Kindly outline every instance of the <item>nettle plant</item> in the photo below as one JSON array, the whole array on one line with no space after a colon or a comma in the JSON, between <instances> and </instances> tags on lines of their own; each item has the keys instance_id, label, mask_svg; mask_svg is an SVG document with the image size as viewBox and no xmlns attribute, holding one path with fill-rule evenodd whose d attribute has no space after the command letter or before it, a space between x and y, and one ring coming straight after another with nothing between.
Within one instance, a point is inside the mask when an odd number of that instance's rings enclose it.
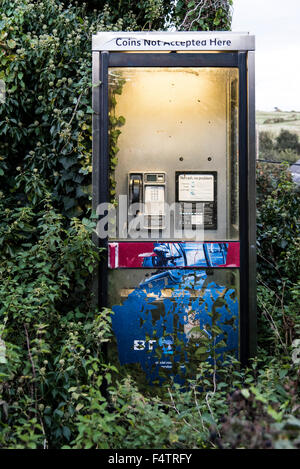
<instances>
[{"instance_id":1,"label":"nettle plant","mask_svg":"<svg viewBox=\"0 0 300 469\"><path fill-rule=\"evenodd\" d=\"M0 299L1 335L6 347L6 360L0 364L0 447L41 447L58 446L60 440L69 441L74 428L73 420L80 410L77 396L69 390L76 385L94 386L95 382L89 370L93 370L98 377L106 373L101 347L110 336L109 316L106 312L99 313L92 307L90 275L99 258L91 239L93 224L90 220L73 218L66 229L63 217L53 207L49 193L45 191L42 198L34 204L13 209L5 207L5 200L0 198Z\"/></svg>"}]
</instances>

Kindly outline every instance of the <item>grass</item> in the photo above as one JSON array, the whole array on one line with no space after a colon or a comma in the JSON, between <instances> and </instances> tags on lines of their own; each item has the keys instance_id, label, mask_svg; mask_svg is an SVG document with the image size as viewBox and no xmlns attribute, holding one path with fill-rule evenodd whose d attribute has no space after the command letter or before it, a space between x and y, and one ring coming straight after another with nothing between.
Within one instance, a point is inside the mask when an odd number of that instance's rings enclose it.
<instances>
[{"instance_id":1,"label":"grass","mask_svg":"<svg viewBox=\"0 0 300 469\"><path fill-rule=\"evenodd\" d=\"M256 122L258 127L258 131L267 131L272 133L276 137L280 133L281 129L289 130L291 132L297 134L300 141L300 112L294 112L274 111L270 112L262 111L256 111ZM271 121L277 119L283 120L277 123Z\"/></svg>"}]
</instances>

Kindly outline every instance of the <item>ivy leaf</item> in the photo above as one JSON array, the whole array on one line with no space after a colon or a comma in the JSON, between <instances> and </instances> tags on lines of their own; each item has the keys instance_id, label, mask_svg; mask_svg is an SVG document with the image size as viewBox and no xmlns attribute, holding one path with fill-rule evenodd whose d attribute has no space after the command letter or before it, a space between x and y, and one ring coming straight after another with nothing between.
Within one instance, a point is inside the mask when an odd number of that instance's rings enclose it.
<instances>
[{"instance_id":1,"label":"ivy leaf","mask_svg":"<svg viewBox=\"0 0 300 469\"><path fill-rule=\"evenodd\" d=\"M11 39L7 41L7 44L10 49L14 49L16 46L16 41L15 41Z\"/></svg>"},{"instance_id":2,"label":"ivy leaf","mask_svg":"<svg viewBox=\"0 0 300 469\"><path fill-rule=\"evenodd\" d=\"M73 158L62 157L59 161L61 161L60 162L66 170L73 166L73 165L77 163L77 159Z\"/></svg>"},{"instance_id":3,"label":"ivy leaf","mask_svg":"<svg viewBox=\"0 0 300 469\"><path fill-rule=\"evenodd\" d=\"M250 393L249 389L245 389L247 388L243 389L242 388L241 393L245 399L249 399L250 395Z\"/></svg>"},{"instance_id":4,"label":"ivy leaf","mask_svg":"<svg viewBox=\"0 0 300 469\"><path fill-rule=\"evenodd\" d=\"M70 427L64 426L63 429L63 434L68 441L69 441L71 436L71 432L69 428Z\"/></svg>"},{"instance_id":5,"label":"ivy leaf","mask_svg":"<svg viewBox=\"0 0 300 469\"><path fill-rule=\"evenodd\" d=\"M70 208L75 206L76 204L76 200L73 198L67 197L63 197L63 201L65 210L69 210Z\"/></svg>"}]
</instances>

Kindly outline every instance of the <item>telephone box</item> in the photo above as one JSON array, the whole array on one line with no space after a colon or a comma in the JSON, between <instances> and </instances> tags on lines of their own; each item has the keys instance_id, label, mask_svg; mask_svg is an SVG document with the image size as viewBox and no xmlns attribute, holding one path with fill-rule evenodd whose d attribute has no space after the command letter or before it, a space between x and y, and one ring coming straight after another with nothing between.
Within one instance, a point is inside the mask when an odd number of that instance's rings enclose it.
<instances>
[{"instance_id":1,"label":"telephone box","mask_svg":"<svg viewBox=\"0 0 300 469\"><path fill-rule=\"evenodd\" d=\"M93 37L93 207L99 217L95 238L96 245L105 248L95 281L95 294L99 307L109 307L113 310L112 323L115 344L108 347L111 355L137 372L148 383L161 382L167 374L179 382L194 375L201 360L216 362L233 354L244 364L256 351L255 158L254 37L248 34L221 32L146 33L142 32L101 32Z\"/></svg>"}]
</instances>

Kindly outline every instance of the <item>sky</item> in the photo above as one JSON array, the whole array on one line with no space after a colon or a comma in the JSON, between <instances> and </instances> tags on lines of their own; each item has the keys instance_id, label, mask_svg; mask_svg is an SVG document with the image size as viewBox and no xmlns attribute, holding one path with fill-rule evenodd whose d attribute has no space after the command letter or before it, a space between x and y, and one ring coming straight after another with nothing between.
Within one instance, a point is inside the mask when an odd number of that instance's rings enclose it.
<instances>
[{"instance_id":1,"label":"sky","mask_svg":"<svg viewBox=\"0 0 300 469\"><path fill-rule=\"evenodd\" d=\"M232 31L243 32L248 31L256 36L256 110L272 111L276 107L284 111L300 110L300 0L233 0L233 14Z\"/></svg>"}]
</instances>

